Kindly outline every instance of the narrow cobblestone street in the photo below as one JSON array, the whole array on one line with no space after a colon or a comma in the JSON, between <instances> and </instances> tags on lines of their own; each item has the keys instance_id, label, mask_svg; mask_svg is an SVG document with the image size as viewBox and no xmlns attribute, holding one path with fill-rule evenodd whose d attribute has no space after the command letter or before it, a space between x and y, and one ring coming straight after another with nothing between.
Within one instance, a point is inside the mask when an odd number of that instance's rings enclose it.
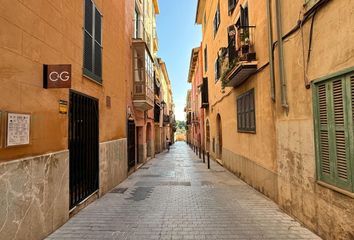
<instances>
[{"instance_id":1,"label":"narrow cobblestone street","mask_svg":"<svg viewBox=\"0 0 354 240\"><path fill-rule=\"evenodd\" d=\"M262 195L214 162L211 163L211 170L201 161L185 143L176 143L171 149L170 153L164 152L146 164L110 193L93 203L74 217L47 239L187 239L320 239L293 219L281 211L276 204Z\"/></svg>"}]
</instances>

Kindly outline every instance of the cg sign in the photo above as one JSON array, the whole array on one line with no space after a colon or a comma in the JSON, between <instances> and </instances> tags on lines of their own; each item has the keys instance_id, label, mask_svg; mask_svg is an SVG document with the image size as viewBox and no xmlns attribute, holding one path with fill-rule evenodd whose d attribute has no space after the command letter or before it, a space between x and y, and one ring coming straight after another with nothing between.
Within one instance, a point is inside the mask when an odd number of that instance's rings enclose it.
<instances>
[{"instance_id":1,"label":"cg sign","mask_svg":"<svg viewBox=\"0 0 354 240\"><path fill-rule=\"evenodd\" d=\"M43 87L47 89L48 88L71 88L71 65L44 65L43 72Z\"/></svg>"}]
</instances>

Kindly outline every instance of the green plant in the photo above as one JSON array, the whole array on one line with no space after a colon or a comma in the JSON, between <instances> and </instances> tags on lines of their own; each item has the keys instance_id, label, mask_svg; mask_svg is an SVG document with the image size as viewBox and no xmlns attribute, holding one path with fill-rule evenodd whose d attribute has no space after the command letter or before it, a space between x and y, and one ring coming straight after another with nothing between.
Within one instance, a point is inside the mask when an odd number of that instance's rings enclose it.
<instances>
[{"instance_id":1,"label":"green plant","mask_svg":"<svg viewBox=\"0 0 354 240\"><path fill-rule=\"evenodd\" d=\"M224 71L223 72L220 78L221 78L221 84L222 90L224 93L224 90L226 86L227 80L226 78L229 74L234 68L237 64L238 64L239 60L240 59L236 58L230 63L229 64L228 68Z\"/></svg>"}]
</instances>

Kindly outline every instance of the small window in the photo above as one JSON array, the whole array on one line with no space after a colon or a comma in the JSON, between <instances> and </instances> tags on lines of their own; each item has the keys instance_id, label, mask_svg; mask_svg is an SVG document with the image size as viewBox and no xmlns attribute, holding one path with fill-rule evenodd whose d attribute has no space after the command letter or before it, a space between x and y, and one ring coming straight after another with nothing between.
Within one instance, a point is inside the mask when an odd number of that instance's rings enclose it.
<instances>
[{"instance_id":1,"label":"small window","mask_svg":"<svg viewBox=\"0 0 354 240\"><path fill-rule=\"evenodd\" d=\"M134 30L134 36L132 37L136 38L134 39L141 38L141 30L140 15L138 9L135 9L134 24L135 29Z\"/></svg>"},{"instance_id":2,"label":"small window","mask_svg":"<svg viewBox=\"0 0 354 240\"><path fill-rule=\"evenodd\" d=\"M85 0L85 12L84 35L84 52L83 73L90 78L100 83L102 82L102 17L100 13L95 6L91 0Z\"/></svg>"},{"instance_id":3,"label":"small window","mask_svg":"<svg viewBox=\"0 0 354 240\"><path fill-rule=\"evenodd\" d=\"M354 129L353 125L354 119L354 72L334 77L314 84L314 106L315 128L317 168L317 176L319 180L339 188L352 192L354 192L354 178L353 174L354 162L354 143L353 139Z\"/></svg>"},{"instance_id":4,"label":"small window","mask_svg":"<svg viewBox=\"0 0 354 240\"><path fill-rule=\"evenodd\" d=\"M205 74L207 72L208 68L208 56L207 45L204 50L204 68Z\"/></svg>"},{"instance_id":5,"label":"small window","mask_svg":"<svg viewBox=\"0 0 354 240\"><path fill-rule=\"evenodd\" d=\"M233 15L232 14L237 4L238 0L228 0L228 7L229 15Z\"/></svg>"},{"instance_id":6,"label":"small window","mask_svg":"<svg viewBox=\"0 0 354 240\"><path fill-rule=\"evenodd\" d=\"M244 132L255 133L256 131L255 109L254 89L252 89L237 97L237 127L239 132Z\"/></svg>"},{"instance_id":7,"label":"small window","mask_svg":"<svg viewBox=\"0 0 354 240\"><path fill-rule=\"evenodd\" d=\"M220 24L220 4L218 3L217 9L215 14L213 23L214 29L214 36L215 36L219 28Z\"/></svg>"},{"instance_id":8,"label":"small window","mask_svg":"<svg viewBox=\"0 0 354 240\"><path fill-rule=\"evenodd\" d=\"M215 82L217 82L220 78L220 70L221 72L220 65L220 60L219 56L218 56L215 62L214 68Z\"/></svg>"}]
</instances>

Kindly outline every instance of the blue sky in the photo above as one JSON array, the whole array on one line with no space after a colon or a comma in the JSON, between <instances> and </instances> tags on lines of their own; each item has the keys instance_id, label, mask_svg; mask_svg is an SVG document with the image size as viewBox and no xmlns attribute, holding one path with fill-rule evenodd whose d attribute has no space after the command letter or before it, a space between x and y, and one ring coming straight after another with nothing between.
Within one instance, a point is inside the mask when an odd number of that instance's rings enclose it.
<instances>
[{"instance_id":1,"label":"blue sky","mask_svg":"<svg viewBox=\"0 0 354 240\"><path fill-rule=\"evenodd\" d=\"M175 112L177 120L185 120L184 110L186 99L186 93L190 86L187 82L191 52L192 48L200 46L201 36L201 27L195 24L195 17L197 0L180 0L176 1L172 0L159 0L160 13L157 17L157 31L159 39L159 49L158 56L162 58L166 63L170 79L172 83L173 98L175 103Z\"/></svg>"}]
</instances>

